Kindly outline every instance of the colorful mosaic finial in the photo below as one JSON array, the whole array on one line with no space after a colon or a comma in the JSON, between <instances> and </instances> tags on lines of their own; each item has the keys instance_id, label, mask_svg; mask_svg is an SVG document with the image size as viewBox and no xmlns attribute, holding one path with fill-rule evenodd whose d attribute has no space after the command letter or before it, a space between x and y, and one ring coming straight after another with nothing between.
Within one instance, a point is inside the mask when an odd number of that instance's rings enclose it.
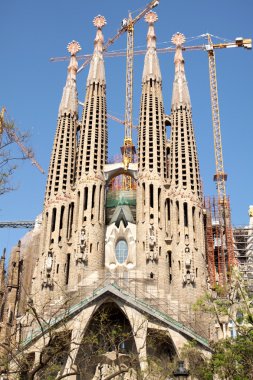
<instances>
[{"instance_id":1,"label":"colorful mosaic finial","mask_svg":"<svg viewBox=\"0 0 253 380\"><path fill-rule=\"evenodd\" d=\"M174 45L179 46L183 45L183 44L186 40L185 36L181 33L178 32L172 36L171 40Z\"/></svg>"},{"instance_id":2,"label":"colorful mosaic finial","mask_svg":"<svg viewBox=\"0 0 253 380\"><path fill-rule=\"evenodd\" d=\"M94 26L98 28L99 29L100 29L107 24L106 20L104 16L99 15L97 16L93 19L93 22Z\"/></svg>"},{"instance_id":3,"label":"colorful mosaic finial","mask_svg":"<svg viewBox=\"0 0 253 380\"><path fill-rule=\"evenodd\" d=\"M148 12L145 16L145 21L150 24L151 24L157 21L158 19L158 17L156 13L152 11Z\"/></svg>"},{"instance_id":4,"label":"colorful mosaic finial","mask_svg":"<svg viewBox=\"0 0 253 380\"><path fill-rule=\"evenodd\" d=\"M81 46L80 45L77 41L74 40L72 41L67 45L67 49L73 57L73 55L74 55L81 50Z\"/></svg>"}]
</instances>

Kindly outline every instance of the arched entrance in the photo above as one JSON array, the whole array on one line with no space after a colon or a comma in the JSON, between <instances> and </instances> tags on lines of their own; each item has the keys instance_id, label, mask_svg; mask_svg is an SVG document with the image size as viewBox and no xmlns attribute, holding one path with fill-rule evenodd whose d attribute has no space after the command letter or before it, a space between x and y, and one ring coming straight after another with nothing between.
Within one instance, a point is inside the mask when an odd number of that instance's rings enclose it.
<instances>
[{"instance_id":1,"label":"arched entrance","mask_svg":"<svg viewBox=\"0 0 253 380\"><path fill-rule=\"evenodd\" d=\"M100 306L93 316L80 345L75 363L79 374L77 378L80 380L90 380L94 378L95 373L106 373L111 374L111 371L115 371L119 368L119 364L123 365L127 368L132 368L139 369L138 355L130 323L126 316L114 302L106 302Z\"/></svg>"}]
</instances>

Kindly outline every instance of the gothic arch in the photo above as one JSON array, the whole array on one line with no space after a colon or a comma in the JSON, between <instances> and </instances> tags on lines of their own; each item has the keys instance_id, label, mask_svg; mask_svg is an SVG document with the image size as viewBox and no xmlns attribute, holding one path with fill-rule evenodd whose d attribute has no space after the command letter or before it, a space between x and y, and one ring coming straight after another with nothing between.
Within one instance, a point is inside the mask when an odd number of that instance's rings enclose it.
<instances>
[{"instance_id":1,"label":"gothic arch","mask_svg":"<svg viewBox=\"0 0 253 380\"><path fill-rule=\"evenodd\" d=\"M110 366L116 364L116 353L118 353L121 361L126 364L129 362L130 358L134 353L137 357L137 351L134 337L132 331L132 327L128 318L118 303L108 298L98 306L87 324L76 356L75 363L77 366L80 374L79 379L82 380L91 380L93 377L99 365L108 365Z\"/></svg>"}]
</instances>

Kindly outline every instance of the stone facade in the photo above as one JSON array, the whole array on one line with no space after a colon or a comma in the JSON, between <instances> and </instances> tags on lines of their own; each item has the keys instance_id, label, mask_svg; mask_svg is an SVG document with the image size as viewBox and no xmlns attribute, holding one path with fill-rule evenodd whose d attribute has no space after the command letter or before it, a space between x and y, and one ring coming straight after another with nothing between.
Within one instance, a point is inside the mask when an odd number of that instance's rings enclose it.
<instances>
[{"instance_id":1,"label":"stone facade","mask_svg":"<svg viewBox=\"0 0 253 380\"><path fill-rule=\"evenodd\" d=\"M103 56L103 39L102 28L106 21L101 15L93 20L97 30L87 83L82 118L78 119L78 102L76 86L77 63L76 54L81 47L74 41L67 46L71 56L66 84L60 105L56 133L51 157L41 226L39 231L40 249L31 248L33 259L26 276L20 269L20 245L13 251L9 272L9 297L2 317L5 324L9 320L9 329L15 330L17 324L11 321L19 316L19 336L27 348L27 354L34 353L34 344L42 350L45 340L37 333L35 320L30 323L25 311L27 300L46 318L50 319L54 311L68 299L72 299L68 308L67 329L81 342L88 326L97 310L108 303L114 303L128 320L133 332L136 327L143 332L133 336L141 370L146 370L148 353L147 342L148 330L165 332L171 357L177 356L184 343L194 339L208 353L207 331L199 316L192 312L192 305L206 290L206 264L202 196L199 173L199 166L193 128L190 98L184 70L184 60L182 54L182 38L173 38L176 45L175 64L175 76L170 117L165 114L162 93L162 81L156 49L156 39L154 27L155 17L148 17L147 51L144 63L138 139L138 164L131 163L127 169L121 163L111 165L107 163L106 86ZM113 205L109 205L110 182L116 175L130 175L137 184L137 190L127 194L119 193L119 200ZM171 123L171 141L166 141L166 119ZM26 280L26 292L17 298L17 292ZM62 371L68 373L72 367L68 358ZM68 379L77 379L76 375L69 375ZM3 327L3 332L8 342L8 335ZM99 371L96 367L94 380ZM76 359L79 351L74 349ZM61 329L57 323L56 329Z\"/></svg>"}]
</instances>

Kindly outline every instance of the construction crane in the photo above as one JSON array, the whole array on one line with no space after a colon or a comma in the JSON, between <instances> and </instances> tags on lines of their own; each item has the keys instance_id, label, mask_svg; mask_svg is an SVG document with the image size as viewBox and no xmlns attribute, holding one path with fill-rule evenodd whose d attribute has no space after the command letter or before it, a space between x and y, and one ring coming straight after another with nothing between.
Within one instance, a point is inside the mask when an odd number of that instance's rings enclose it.
<instances>
[{"instance_id":1,"label":"construction crane","mask_svg":"<svg viewBox=\"0 0 253 380\"><path fill-rule=\"evenodd\" d=\"M251 39L236 38L235 42L218 44L213 44L212 39L210 34L206 34L207 39L208 43L205 48L208 53L209 67L210 87L211 101L214 144L216 171L214 178L215 182L216 180L218 197L219 204L226 202L226 185L227 175L224 170L221 133L220 120L219 104L218 99L218 94L217 79L216 70L215 49L231 48L236 47L243 47L248 49L252 48L252 43Z\"/></svg>"},{"instance_id":2,"label":"construction crane","mask_svg":"<svg viewBox=\"0 0 253 380\"><path fill-rule=\"evenodd\" d=\"M9 139L17 144L23 153L25 157L31 160L32 164L36 166L39 171L43 174L45 173L44 171L37 161L35 160L33 152L29 149L25 147L23 143L22 143L12 127L7 126L4 119L4 115L6 110L3 106L0 115L0 148L2 145L2 137L4 132L6 133Z\"/></svg>"},{"instance_id":3,"label":"construction crane","mask_svg":"<svg viewBox=\"0 0 253 380\"><path fill-rule=\"evenodd\" d=\"M35 226L35 222L33 221L1 221L0 224L0 228L15 228L13 229L20 228L33 229Z\"/></svg>"},{"instance_id":4,"label":"construction crane","mask_svg":"<svg viewBox=\"0 0 253 380\"><path fill-rule=\"evenodd\" d=\"M124 145L121 147L122 159L124 166L126 170L133 159L133 155L136 153L132 138L132 131L133 97L133 73L134 39L134 23L130 12L128 20L124 20L127 26L127 48L126 71L126 88L125 111L125 122ZM123 190L130 190L132 186L132 180L130 176L123 175Z\"/></svg>"},{"instance_id":5,"label":"construction crane","mask_svg":"<svg viewBox=\"0 0 253 380\"><path fill-rule=\"evenodd\" d=\"M125 121L122 120L118 118L113 115L109 114L107 114L107 117L119 123L120 124L124 125L126 124ZM138 126L136 125L132 125L132 129L138 129Z\"/></svg>"},{"instance_id":6,"label":"construction crane","mask_svg":"<svg viewBox=\"0 0 253 380\"><path fill-rule=\"evenodd\" d=\"M159 5L159 0L151 0L146 6L134 19L129 12L129 17L124 19L121 24L121 27L114 37L109 39L106 43L103 48L103 52L106 52L109 47L123 34L127 31L127 44L126 77L126 89L125 112L125 127L124 144L121 148L122 156L122 160L124 164L125 169L127 169L133 158L135 152L135 148L132 139L132 131L133 97L133 67L134 45L134 25L141 19L150 11L158 5ZM131 190L131 177L124 175L123 178L123 190ZM81 72L84 68L91 60L93 56L89 56L86 60L80 67L77 72ZM54 59L55 62L58 59Z\"/></svg>"},{"instance_id":7,"label":"construction crane","mask_svg":"<svg viewBox=\"0 0 253 380\"><path fill-rule=\"evenodd\" d=\"M129 19L123 19L120 30L111 38L108 39L108 40L103 47L103 52L106 52L111 45L123 34L128 31L128 29ZM158 5L160 0L151 0L146 6L135 18L131 20L132 25L134 28L134 26L140 19L144 17L146 13L147 13ZM78 73L82 71L90 62L92 58L91 54L80 67L77 72ZM63 60L60 58L61 59L56 58L50 59L54 61Z\"/></svg>"},{"instance_id":8,"label":"construction crane","mask_svg":"<svg viewBox=\"0 0 253 380\"><path fill-rule=\"evenodd\" d=\"M233 236L229 200L226 195L226 185L227 175L225 172L223 158L221 133L220 118L217 79L216 70L215 49L230 48L237 47L252 48L252 41L249 39L237 38L233 43L213 44L212 39L210 34L207 34L208 45L206 47L206 51L208 52L209 70L212 117L214 143L215 159L216 171L213 179L216 181L218 200L218 218L219 222L218 229L216 225L216 234L220 241L220 246L218 246L218 256L219 280L220 286L225 286L229 278L228 276L231 271L232 266L236 264L233 241ZM225 239L225 248L223 243Z\"/></svg>"},{"instance_id":9,"label":"construction crane","mask_svg":"<svg viewBox=\"0 0 253 380\"><path fill-rule=\"evenodd\" d=\"M125 119L124 126L125 124L124 143L122 147L121 146L122 159L125 169L125 171L133 160L133 156L136 152L135 147L133 143L132 137L132 133L133 101L133 68L134 46L134 25L141 19L150 11L160 3L156 0L153 0L146 5L146 7L133 19L130 12L128 18L123 19L121 26L121 28L113 38L108 40L103 49L103 51L107 51L108 47L112 45L123 33L127 32L127 48L126 71L126 88L125 111ZM131 190L132 186L132 181L131 176L123 175L123 181L122 186L123 190ZM80 72L90 60L90 57L80 68L77 72Z\"/></svg>"},{"instance_id":10,"label":"construction crane","mask_svg":"<svg viewBox=\"0 0 253 380\"><path fill-rule=\"evenodd\" d=\"M107 113L106 117L107 115L107 119L108 118L117 122L120 124L125 125L125 121L122 120L113 115ZM83 107L84 105L84 103L80 101L78 101L78 104ZM132 127L134 129L138 129L138 126L136 125L134 126L133 124Z\"/></svg>"},{"instance_id":11,"label":"construction crane","mask_svg":"<svg viewBox=\"0 0 253 380\"><path fill-rule=\"evenodd\" d=\"M252 49L252 40L248 38L237 38L232 42L213 43L211 37L215 37L210 34L204 34L199 37L207 38L209 44L182 47L183 51L200 51L200 50L208 52L210 85L211 100L213 127L216 171L214 178L217 184L217 188L219 203L226 202L226 188L225 184L227 177L224 171L222 148L218 95L216 71L215 50L218 49L241 47L248 49ZM129 31L128 47L127 52L110 52L105 53L105 56L110 57L122 56L127 54L129 61L127 68L129 65L129 71L127 71L127 86L129 85L126 97L129 103L126 107L126 112L131 109L131 102L128 100L132 101L130 88L132 84L132 76L128 80L128 75L131 74L132 67L131 62L134 54L145 54L146 50L133 51L133 25L150 10L159 4L157 1L152 1L135 19L131 20L131 18L125 20L125 24L113 38L108 40L107 44L103 47L105 52L112 43L122 34L127 31ZM163 53L174 52L176 48L169 47L157 49L157 53ZM127 136L129 123L126 122L127 118L125 116L125 140L128 142ZM91 58L89 56L79 70L80 71L90 62ZM68 59L64 57L50 59L53 61ZM131 115L130 111L127 115Z\"/></svg>"},{"instance_id":12,"label":"construction crane","mask_svg":"<svg viewBox=\"0 0 253 380\"><path fill-rule=\"evenodd\" d=\"M211 100L212 118L214 142L215 160L216 171L214 177L217 185L218 201L218 213L219 223L216 227L216 237L222 243L218 247L217 260L218 258L219 285L225 286L229 277L228 277L232 267L235 263L235 258L233 242L233 236L229 200L226 195L226 185L227 175L224 170L220 121L220 117L218 97L217 77L216 72L215 49L219 49L241 47L248 49L252 48L252 39L237 38L232 42L213 44L211 34L206 34L201 36L207 38L208 44L200 46L188 46L183 48L183 50L205 50L208 54L209 68L210 88ZM214 252L212 247L208 254L210 257L210 262L214 261ZM170 48L165 48L161 49L156 49L160 52L170 52L175 49ZM116 55L114 51L114 56ZM125 129L127 125L125 124Z\"/></svg>"}]
</instances>

